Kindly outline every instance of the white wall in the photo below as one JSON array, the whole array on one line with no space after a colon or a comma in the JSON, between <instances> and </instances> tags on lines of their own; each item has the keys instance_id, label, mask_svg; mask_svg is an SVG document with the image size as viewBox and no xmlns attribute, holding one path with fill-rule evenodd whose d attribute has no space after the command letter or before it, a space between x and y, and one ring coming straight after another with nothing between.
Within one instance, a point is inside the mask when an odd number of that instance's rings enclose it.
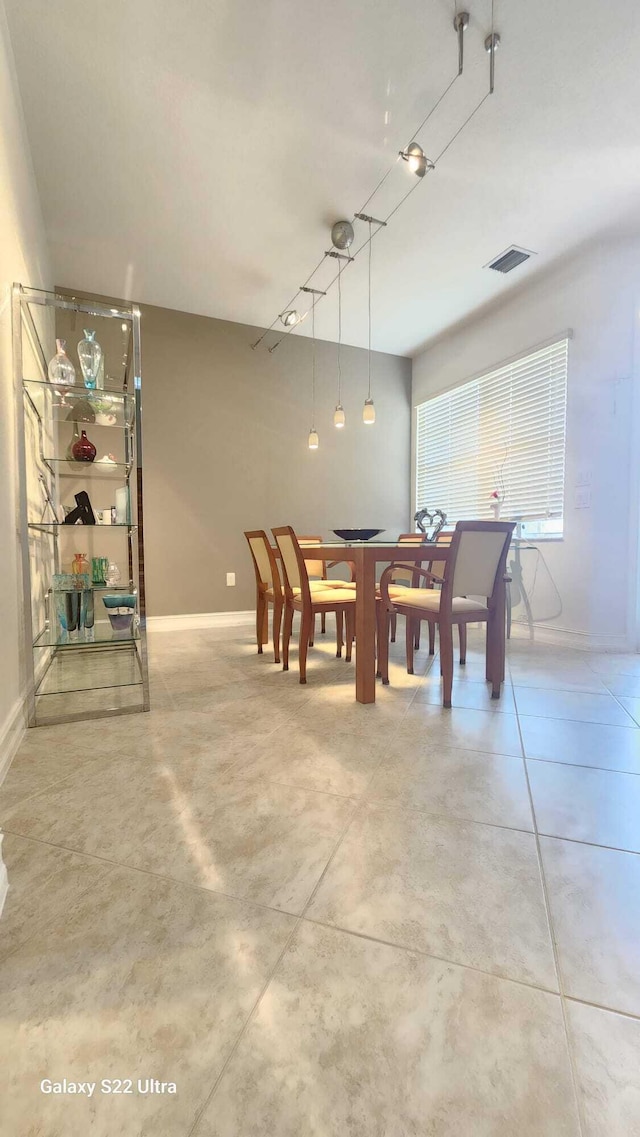
<instances>
[{"instance_id":1,"label":"white wall","mask_svg":"<svg viewBox=\"0 0 640 1137\"><path fill-rule=\"evenodd\" d=\"M573 330L569 356L564 541L540 543L542 557L526 553L525 575L532 589L534 620L547 629L564 630L575 646L636 649L636 550L638 538L638 401L639 378L637 356L640 303L640 238L618 239L594 247L539 278L493 309L447 333L414 359L412 406L569 329ZM576 507L576 489L586 478L591 477L591 507Z\"/></svg>"},{"instance_id":2,"label":"white wall","mask_svg":"<svg viewBox=\"0 0 640 1137\"><path fill-rule=\"evenodd\" d=\"M0 694L0 778L11 751L21 720L21 706L24 678L21 650L20 622L22 609L16 510L16 464L15 409L12 367L11 332L11 285L15 281L34 286L49 287L51 281L43 223L27 139L3 1L0 0L0 472Z\"/></svg>"}]
</instances>

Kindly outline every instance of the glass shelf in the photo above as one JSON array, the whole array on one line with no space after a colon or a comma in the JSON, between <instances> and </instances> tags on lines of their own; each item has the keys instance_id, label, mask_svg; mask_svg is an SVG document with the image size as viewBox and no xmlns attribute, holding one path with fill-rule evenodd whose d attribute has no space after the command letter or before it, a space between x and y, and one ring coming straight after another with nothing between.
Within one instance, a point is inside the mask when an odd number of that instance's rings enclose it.
<instances>
[{"instance_id":1,"label":"glass shelf","mask_svg":"<svg viewBox=\"0 0 640 1137\"><path fill-rule=\"evenodd\" d=\"M134 530L138 527L132 524L117 523L113 523L109 525L100 524L90 525L68 525L64 523L56 522L46 522L28 522L28 528L38 530L50 531L61 530L77 531L79 529L89 529L93 530L98 529L101 531L109 529L123 529Z\"/></svg>"},{"instance_id":2,"label":"glass shelf","mask_svg":"<svg viewBox=\"0 0 640 1137\"><path fill-rule=\"evenodd\" d=\"M40 692L35 695L36 714L39 725L88 720L94 723L97 718L139 712L145 710L145 699L144 684L137 683L126 685L116 685L106 688L101 687L57 692Z\"/></svg>"},{"instance_id":3,"label":"glass shelf","mask_svg":"<svg viewBox=\"0 0 640 1137\"><path fill-rule=\"evenodd\" d=\"M93 430L130 428L135 415L135 398L128 392L95 388L91 389L76 385L70 387L39 380L23 379L23 386L31 401L36 407L45 399L47 417L52 421L58 423L66 422L70 424L77 423L81 427ZM95 415L115 416L116 422L96 421ZM79 402L86 404L79 414L73 414ZM93 412L94 418L90 417Z\"/></svg>"},{"instance_id":4,"label":"glass shelf","mask_svg":"<svg viewBox=\"0 0 640 1137\"><path fill-rule=\"evenodd\" d=\"M99 461L93 462L76 462L63 458L52 458L46 457L42 460L55 473L60 477L77 479L84 478L91 480L126 480L133 467L132 463L119 462L113 463L103 463Z\"/></svg>"},{"instance_id":5,"label":"glass shelf","mask_svg":"<svg viewBox=\"0 0 640 1137\"><path fill-rule=\"evenodd\" d=\"M93 657L84 652L77 654L70 652L61 652L56 654L36 690L36 696L49 695L79 691L108 689L118 687L140 686L143 682L136 651L129 646L125 652L98 651Z\"/></svg>"},{"instance_id":6,"label":"glass shelf","mask_svg":"<svg viewBox=\"0 0 640 1137\"><path fill-rule=\"evenodd\" d=\"M23 378L23 385L48 392L63 399L79 398L88 400L105 398L112 404L122 407L125 403L134 401L134 393L122 388L87 388L81 381L71 385L67 384L55 383L48 380L37 380L29 378ZM68 404L67 409L71 409Z\"/></svg>"},{"instance_id":7,"label":"glass shelf","mask_svg":"<svg viewBox=\"0 0 640 1137\"><path fill-rule=\"evenodd\" d=\"M126 634L113 632L109 621L96 621L93 629L84 631L84 635L91 633L91 638L72 640L61 638L61 634L58 628L45 628L34 641L33 648L41 648L54 647L62 651L100 647L112 647L124 644L131 644L141 639L139 627L133 627Z\"/></svg>"}]
</instances>

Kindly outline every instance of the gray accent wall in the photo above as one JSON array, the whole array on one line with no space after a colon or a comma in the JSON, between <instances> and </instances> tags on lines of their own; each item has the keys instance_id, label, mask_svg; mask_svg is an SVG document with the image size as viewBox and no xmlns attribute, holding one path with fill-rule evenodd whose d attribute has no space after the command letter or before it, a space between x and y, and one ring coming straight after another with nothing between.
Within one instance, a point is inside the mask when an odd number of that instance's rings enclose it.
<instances>
[{"instance_id":1,"label":"gray accent wall","mask_svg":"<svg viewBox=\"0 0 640 1137\"><path fill-rule=\"evenodd\" d=\"M364 427L361 417L367 382L367 352L346 346L342 353L343 398L348 424L342 432L334 428L332 418L336 397L336 344L317 341L316 427L320 436L320 449L309 452L307 438L311 423L311 340L291 334L272 355L264 345L251 349L261 330L248 326L150 306L142 306L143 446L147 612L151 616L247 610L255 604L254 574L243 530L290 524L301 534L330 536L334 526L378 526L396 535L410 524L410 482L411 360L375 352L372 369L377 423ZM236 587L226 586L226 573L236 573Z\"/></svg>"}]
</instances>

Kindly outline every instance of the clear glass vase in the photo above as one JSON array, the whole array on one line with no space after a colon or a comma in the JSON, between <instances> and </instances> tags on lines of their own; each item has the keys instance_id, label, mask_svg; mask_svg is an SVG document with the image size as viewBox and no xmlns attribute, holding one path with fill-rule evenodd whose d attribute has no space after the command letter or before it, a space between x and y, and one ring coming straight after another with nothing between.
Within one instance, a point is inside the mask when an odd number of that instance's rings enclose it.
<instances>
[{"instance_id":1,"label":"clear glass vase","mask_svg":"<svg viewBox=\"0 0 640 1137\"><path fill-rule=\"evenodd\" d=\"M84 381L85 387L91 389L96 389L103 356L102 348L95 338L95 331L88 329L84 329L84 339L78 343L77 350Z\"/></svg>"},{"instance_id":2,"label":"clear glass vase","mask_svg":"<svg viewBox=\"0 0 640 1137\"><path fill-rule=\"evenodd\" d=\"M75 385L76 379L75 367L69 358L66 353L66 341L61 339L56 339L56 355L49 361L48 368L48 375L50 382L57 384L70 386Z\"/></svg>"}]
</instances>

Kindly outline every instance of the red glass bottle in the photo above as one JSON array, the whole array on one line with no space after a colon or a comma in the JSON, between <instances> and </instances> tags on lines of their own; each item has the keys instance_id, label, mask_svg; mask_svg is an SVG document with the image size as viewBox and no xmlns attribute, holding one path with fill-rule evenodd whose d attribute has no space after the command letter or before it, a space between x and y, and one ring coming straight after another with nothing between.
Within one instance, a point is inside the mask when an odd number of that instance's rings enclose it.
<instances>
[{"instance_id":1,"label":"red glass bottle","mask_svg":"<svg viewBox=\"0 0 640 1137\"><path fill-rule=\"evenodd\" d=\"M96 448L88 438L85 431L81 430L81 436L73 445L71 449L72 455L74 460L82 462L93 462L96 456Z\"/></svg>"}]
</instances>

